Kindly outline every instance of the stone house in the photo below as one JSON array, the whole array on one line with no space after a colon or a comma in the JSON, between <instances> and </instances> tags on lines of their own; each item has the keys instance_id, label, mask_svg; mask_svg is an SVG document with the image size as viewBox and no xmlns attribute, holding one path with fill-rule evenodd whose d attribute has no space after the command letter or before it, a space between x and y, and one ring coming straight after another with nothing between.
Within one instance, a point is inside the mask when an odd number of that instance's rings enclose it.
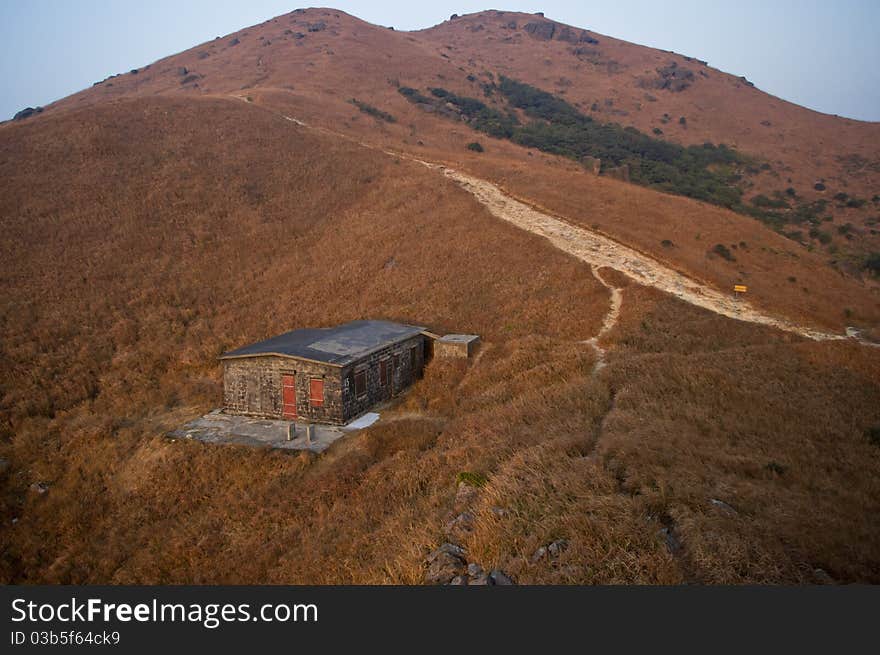
<instances>
[{"instance_id":1,"label":"stone house","mask_svg":"<svg viewBox=\"0 0 880 655\"><path fill-rule=\"evenodd\" d=\"M429 347L423 328L385 321L352 321L332 328L299 329L222 354L224 389L224 412L267 418L338 424L346 424L378 403L394 396L421 376Z\"/></svg>"}]
</instances>

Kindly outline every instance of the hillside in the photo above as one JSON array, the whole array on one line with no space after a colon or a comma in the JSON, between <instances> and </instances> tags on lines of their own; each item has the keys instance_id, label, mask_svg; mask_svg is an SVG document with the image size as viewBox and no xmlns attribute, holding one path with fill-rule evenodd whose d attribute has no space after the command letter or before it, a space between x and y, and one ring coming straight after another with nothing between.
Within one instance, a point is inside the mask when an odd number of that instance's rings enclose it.
<instances>
[{"instance_id":1,"label":"hillside","mask_svg":"<svg viewBox=\"0 0 880 655\"><path fill-rule=\"evenodd\" d=\"M492 88L504 75L556 95L598 123L633 127L655 142L697 147L705 143L731 145L748 160L724 175L733 176L742 193L741 212L749 212L793 242L790 246L822 252L823 260L851 275L862 276L867 255L880 250L877 222L880 215L880 125L820 114L770 96L741 78L716 69L692 57L647 48L534 15L492 11L460 17L421 32L399 32L366 23L332 8L297 11L203 44L140 69L109 78L50 107L52 111L124 97L152 95L237 94L279 107L292 108L316 121L397 147L411 147L449 161L462 162L466 144L479 135L447 113L418 111L397 92L401 85L428 95L428 89L439 87L506 111L506 104ZM357 112L350 102L353 97L398 119L388 124ZM493 142L490 151L503 150L503 159L521 159L528 153Z\"/></svg>"},{"instance_id":2,"label":"hillside","mask_svg":"<svg viewBox=\"0 0 880 655\"><path fill-rule=\"evenodd\" d=\"M549 240L500 219L459 179L473 175L541 213L616 242L716 293L746 281L756 312L838 333L849 324L875 330L880 323L876 283L863 271L832 266L819 247L810 251L747 214L586 170L582 162L485 134L469 123L415 104L399 88L477 94L467 75L492 70L553 91L537 73L543 50L561 67L568 40L542 39L524 28L534 16L485 12L412 34L369 25L335 10L314 9L283 16L101 83L24 120L0 125L0 364L0 579L5 583L424 583L427 555L450 538L466 547L469 560L507 572L517 583L880 583L880 482L880 349L852 340L821 341L720 315L567 253ZM291 329L360 318L382 318L480 334L484 345L474 361L433 361L420 381L366 430L342 439L318 457L166 439L165 432L219 405L221 351ZM804 137L787 155L792 169L820 166L830 180L835 159L816 164L804 152L822 124L841 153L873 138L875 126L818 115L721 80L715 72L680 92L652 92L663 111L704 88L776 103ZM737 120L690 112L686 135L702 121L716 143L735 143ZM631 76L582 62L562 97L575 102L596 76ZM622 63L657 53L590 33ZM614 106L644 89L619 82ZM869 177L845 177L851 193ZM515 46L532 56L499 58ZM847 242L871 247L867 233ZM727 243L729 259L712 251Z\"/></svg>"}]
</instances>

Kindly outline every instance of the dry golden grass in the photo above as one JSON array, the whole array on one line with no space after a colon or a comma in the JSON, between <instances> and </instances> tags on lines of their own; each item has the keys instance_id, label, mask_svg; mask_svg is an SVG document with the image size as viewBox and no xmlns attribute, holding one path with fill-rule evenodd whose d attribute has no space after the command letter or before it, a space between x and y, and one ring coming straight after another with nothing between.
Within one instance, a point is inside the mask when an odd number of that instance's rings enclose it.
<instances>
[{"instance_id":1,"label":"dry golden grass","mask_svg":"<svg viewBox=\"0 0 880 655\"><path fill-rule=\"evenodd\" d=\"M880 422L879 353L847 344L814 344L707 314L635 285L626 285L620 326L608 335L609 365L594 377L594 351L580 341L597 334L609 297L583 265L488 215L467 193L424 168L294 128L270 113L224 100L155 99L117 103L0 130L0 321L2 443L0 453L11 465L3 475L0 577L4 582L91 583L420 583L426 554L445 539L443 526L455 513L456 477L465 470L488 478L472 503L477 529L464 541L472 561L503 568L523 583L803 582L819 567L841 581L877 581L880 546L875 521L880 492L875 481L880 455L863 437L864 428ZM379 316L482 334L485 344L471 362L433 362L418 383L374 427L341 440L319 457L165 440L160 434L219 403L218 352L289 328ZM562 537L570 544L558 559L531 560L535 548ZM672 557L657 530L671 526L684 546ZM739 513L728 518L708 504L710 497L729 502ZM51 483L45 495L28 490L37 480Z\"/></svg>"},{"instance_id":2,"label":"dry golden grass","mask_svg":"<svg viewBox=\"0 0 880 655\"><path fill-rule=\"evenodd\" d=\"M626 289L622 323L611 339L613 363L606 369L614 400L598 448L606 468L615 471L624 491L677 530L684 547L681 568L686 579L702 582L815 582L814 569L821 568L840 581L880 581L878 562L879 529L873 517L880 508L880 485L877 481L880 453L865 437L866 429L880 422L880 352L848 343L818 344L711 316L640 287ZM715 498L736 508L732 517L710 503Z\"/></svg>"},{"instance_id":3,"label":"dry golden grass","mask_svg":"<svg viewBox=\"0 0 880 655\"><path fill-rule=\"evenodd\" d=\"M840 259L848 270L855 270L866 252L880 248L880 235L865 222L876 218L878 206L870 202L860 209L841 208L831 201L826 213L835 215L835 222L821 227L835 238L836 255L815 243L816 253L769 230L753 219L699 203L588 174L576 163L484 136L465 125L417 109L397 92L396 83L421 88L440 86L468 96L483 97L479 83L489 80L486 73L510 75L564 97L600 121L633 126L648 134L656 127L664 130L663 138L682 144L726 143L768 162L774 168L750 178L746 198L794 188L802 199L831 198L838 190L868 200L880 189L876 166L880 125L825 115L788 103L746 85L737 77L673 54L599 35L600 44L590 45L612 69L573 54L574 45L561 40L541 41L507 26L541 20L527 13L485 11L412 33L392 31L332 9L316 8L289 13L157 61L135 74L122 75L52 104L37 122L81 108L137 97L195 98L233 95L369 141L463 168L587 227L597 225L602 231L725 291L740 282L750 286L750 298L764 309L798 321L842 331L847 324L876 329L880 323L880 289L874 280L843 276L827 262ZM680 93L644 88L638 80L673 61L695 73L693 85ZM396 116L396 124L388 124L361 113L349 102L354 96ZM736 249L736 263L708 254L718 243ZM836 231L848 222L858 228L852 242ZM476 139L486 144L486 153L473 154L465 146ZM854 170L844 162L856 154L865 164ZM182 67L198 79L183 85ZM812 189L819 179L828 184L825 193ZM327 29L310 32L307 26L322 22ZM678 125L679 116L687 116L687 127ZM674 248L660 246L663 240L672 240ZM665 113L673 118L668 124L660 122Z\"/></svg>"},{"instance_id":4,"label":"dry golden grass","mask_svg":"<svg viewBox=\"0 0 880 655\"><path fill-rule=\"evenodd\" d=\"M608 296L582 264L563 256L541 241L494 220L465 193L422 168L294 129L276 117L227 100L149 100L69 114L57 123L31 124L5 133L2 142L3 362L9 374L2 381L3 451L13 465L5 480L5 517L20 516L4 552L4 578L26 580L228 580L264 580L269 571L227 566L216 550L204 553L196 543L218 539L251 519L226 513L247 507L260 520L280 500L309 504L308 492L274 479L267 469L299 470L299 459L186 444L170 445L153 437L188 416L216 405L219 397L217 355L228 347L298 326L323 325L356 318L382 317L480 333L489 341L583 339L598 329ZM393 444L394 437L366 435L364 443L329 460L321 494L332 507L354 493L339 486L360 481L362 470L385 457L413 457ZM323 575L307 565L302 572L274 572L278 580L363 579L334 566ZM38 479L53 483L47 496L28 495L27 486ZM229 557L247 559L244 544L226 545ZM260 529L247 529L248 540L266 537ZM263 477L270 483L261 490L250 486ZM328 553L339 547L322 535ZM205 515L208 524L193 522L193 515ZM231 503L225 493L244 494Z\"/></svg>"}]
</instances>

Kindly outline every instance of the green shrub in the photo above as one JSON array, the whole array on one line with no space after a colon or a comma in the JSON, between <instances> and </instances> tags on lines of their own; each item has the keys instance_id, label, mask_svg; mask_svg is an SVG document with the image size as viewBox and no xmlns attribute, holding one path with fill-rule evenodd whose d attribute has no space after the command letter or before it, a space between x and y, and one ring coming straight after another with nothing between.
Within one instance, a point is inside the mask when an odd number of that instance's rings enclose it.
<instances>
[{"instance_id":1,"label":"green shrub","mask_svg":"<svg viewBox=\"0 0 880 655\"><path fill-rule=\"evenodd\" d=\"M823 244L827 244L831 242L832 238L830 233L822 231L817 228L813 228L809 230L809 235L811 238L819 240L819 242Z\"/></svg>"},{"instance_id":2,"label":"green shrub","mask_svg":"<svg viewBox=\"0 0 880 655\"><path fill-rule=\"evenodd\" d=\"M827 200L820 199L812 202L799 204L788 217L789 222L798 224L805 223L818 224L822 220L820 215L824 213L827 207Z\"/></svg>"},{"instance_id":3,"label":"green shrub","mask_svg":"<svg viewBox=\"0 0 880 655\"><path fill-rule=\"evenodd\" d=\"M362 112L389 123L395 123L396 119L394 116L375 107L364 102L360 101L353 97L350 102L353 104Z\"/></svg>"},{"instance_id":4,"label":"green shrub","mask_svg":"<svg viewBox=\"0 0 880 655\"><path fill-rule=\"evenodd\" d=\"M735 261L735 258L729 249L723 244L718 243L712 248L712 252L728 261Z\"/></svg>"},{"instance_id":5,"label":"green shrub","mask_svg":"<svg viewBox=\"0 0 880 655\"><path fill-rule=\"evenodd\" d=\"M790 207L787 201L782 198L770 198L763 194L759 194L751 199L752 204L758 207L778 209L786 209Z\"/></svg>"},{"instance_id":6,"label":"green shrub","mask_svg":"<svg viewBox=\"0 0 880 655\"><path fill-rule=\"evenodd\" d=\"M869 442L871 444L875 446L880 447L880 425L875 425L865 431L865 436Z\"/></svg>"},{"instance_id":7,"label":"green shrub","mask_svg":"<svg viewBox=\"0 0 880 655\"><path fill-rule=\"evenodd\" d=\"M423 95L416 89L404 86L398 88L398 92L412 102L416 103L431 104L433 99Z\"/></svg>"},{"instance_id":8,"label":"green shrub","mask_svg":"<svg viewBox=\"0 0 880 655\"><path fill-rule=\"evenodd\" d=\"M443 88L435 87L429 90L435 98L430 98L409 87L402 87L399 91L411 101L420 104L427 104L438 106L448 102L455 106L473 128L497 138L508 138L512 136L514 127L518 122L515 116L501 112L476 99L462 96L458 96Z\"/></svg>"},{"instance_id":9,"label":"green shrub","mask_svg":"<svg viewBox=\"0 0 880 655\"><path fill-rule=\"evenodd\" d=\"M872 252L865 258L864 268L873 274L880 276L880 252Z\"/></svg>"},{"instance_id":10,"label":"green shrub","mask_svg":"<svg viewBox=\"0 0 880 655\"><path fill-rule=\"evenodd\" d=\"M464 483L470 486L477 487L484 487L488 482L488 477L480 473L474 472L463 471L458 474L456 479L457 483Z\"/></svg>"},{"instance_id":11,"label":"green shrub","mask_svg":"<svg viewBox=\"0 0 880 655\"><path fill-rule=\"evenodd\" d=\"M601 173L626 165L632 182L667 192L694 198L753 216L780 232L787 218L770 209L789 209L782 193L776 200L767 198L767 206L760 207L744 204L739 184L746 169L758 172L757 164L723 144L706 143L687 147L662 140L631 127L626 128L614 123L600 123L559 97L530 85L500 75L497 86L491 85L505 105L521 110L529 120L526 124L499 102L492 106L474 98L461 96L439 87L430 88L430 98L410 87L400 87L399 92L413 102L441 108L447 103L454 105L463 119L473 128L496 138L505 138L523 146L581 161L591 157L601 160ZM664 115L663 122L669 122L670 116Z\"/></svg>"},{"instance_id":12,"label":"green shrub","mask_svg":"<svg viewBox=\"0 0 880 655\"><path fill-rule=\"evenodd\" d=\"M474 141L475 142L468 143L466 147L472 151L481 153L485 151L481 143Z\"/></svg>"}]
</instances>

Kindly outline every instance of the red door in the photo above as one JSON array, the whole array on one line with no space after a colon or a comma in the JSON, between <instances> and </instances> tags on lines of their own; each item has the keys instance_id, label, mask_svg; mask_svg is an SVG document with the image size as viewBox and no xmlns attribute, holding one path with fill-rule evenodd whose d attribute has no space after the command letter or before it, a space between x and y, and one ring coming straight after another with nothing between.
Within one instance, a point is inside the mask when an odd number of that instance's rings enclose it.
<instances>
[{"instance_id":1,"label":"red door","mask_svg":"<svg viewBox=\"0 0 880 655\"><path fill-rule=\"evenodd\" d=\"M295 376L291 374L284 374L282 377L282 396L283 406L282 417L288 419L297 419L296 399Z\"/></svg>"}]
</instances>

